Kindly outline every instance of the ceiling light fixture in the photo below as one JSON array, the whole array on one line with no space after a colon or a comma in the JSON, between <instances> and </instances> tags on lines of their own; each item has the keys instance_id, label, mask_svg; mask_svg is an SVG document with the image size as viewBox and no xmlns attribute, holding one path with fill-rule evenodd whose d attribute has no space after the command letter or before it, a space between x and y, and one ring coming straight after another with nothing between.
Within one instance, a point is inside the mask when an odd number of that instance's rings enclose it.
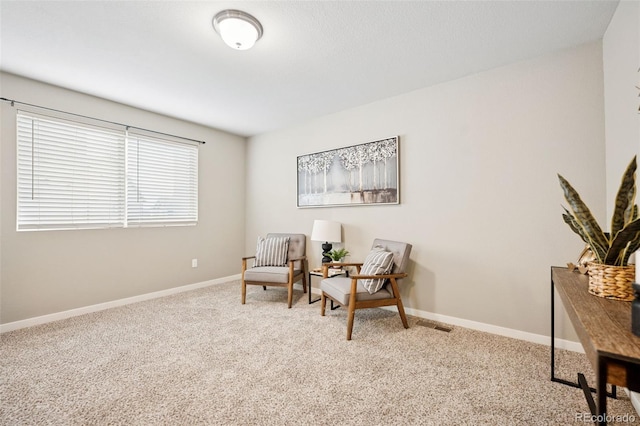
<instances>
[{"instance_id":1,"label":"ceiling light fixture","mask_svg":"<svg viewBox=\"0 0 640 426\"><path fill-rule=\"evenodd\" d=\"M259 21L254 17L242 11L228 9L230 10L224 10L216 14L213 19L213 27L227 45L237 50L246 50L251 48L261 37L263 33L263 28Z\"/></svg>"}]
</instances>

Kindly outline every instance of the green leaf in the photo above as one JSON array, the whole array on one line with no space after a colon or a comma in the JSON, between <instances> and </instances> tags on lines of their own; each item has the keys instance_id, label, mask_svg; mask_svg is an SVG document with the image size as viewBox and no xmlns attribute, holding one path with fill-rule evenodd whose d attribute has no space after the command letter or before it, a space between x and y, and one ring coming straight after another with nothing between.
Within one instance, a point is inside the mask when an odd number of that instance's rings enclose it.
<instances>
[{"instance_id":1,"label":"green leaf","mask_svg":"<svg viewBox=\"0 0 640 426\"><path fill-rule=\"evenodd\" d=\"M584 204L576 190L572 187L568 181L558 174L559 181L564 193L565 198L569 204L573 212L573 218L577 228L581 229L582 233L593 243L587 243L591 245L595 253L598 248L609 248L609 241L593 216L588 207Z\"/></svg>"},{"instance_id":2,"label":"green leaf","mask_svg":"<svg viewBox=\"0 0 640 426\"><path fill-rule=\"evenodd\" d=\"M638 217L638 207L639 206L635 205L631 208L630 217L628 221L627 219L627 223L637 219Z\"/></svg>"},{"instance_id":3,"label":"green leaf","mask_svg":"<svg viewBox=\"0 0 640 426\"><path fill-rule=\"evenodd\" d=\"M634 208L635 190L635 174L637 166L635 155L624 173L622 179L615 201L615 205L611 225L611 235L615 235L627 224L632 220L632 212Z\"/></svg>"},{"instance_id":4,"label":"green leaf","mask_svg":"<svg viewBox=\"0 0 640 426\"><path fill-rule=\"evenodd\" d=\"M640 219L637 219L630 223L615 235L612 241L604 261L605 264L614 265L621 265L624 260L624 251L629 248L626 246L631 242L635 241L638 237L638 233L640 233Z\"/></svg>"},{"instance_id":5,"label":"green leaf","mask_svg":"<svg viewBox=\"0 0 640 426\"><path fill-rule=\"evenodd\" d=\"M567 209L563 207L566 213L562 215L563 219L564 219L565 223L567 223L573 231L574 233L578 234L585 239L582 233L580 228L575 221L574 217L571 214ZM584 242L589 243L589 240Z\"/></svg>"},{"instance_id":6,"label":"green leaf","mask_svg":"<svg viewBox=\"0 0 640 426\"><path fill-rule=\"evenodd\" d=\"M622 261L621 266L624 266L628 264L628 260L631 254L637 251L640 247L640 233L638 233L635 239L631 241L625 250L625 253Z\"/></svg>"},{"instance_id":7,"label":"green leaf","mask_svg":"<svg viewBox=\"0 0 640 426\"><path fill-rule=\"evenodd\" d=\"M578 234L582 239L592 250L598 261L602 263L606 257L607 249L599 245L590 239L588 235L584 233L571 213L565 208L566 214L562 215L564 220L576 234Z\"/></svg>"}]
</instances>

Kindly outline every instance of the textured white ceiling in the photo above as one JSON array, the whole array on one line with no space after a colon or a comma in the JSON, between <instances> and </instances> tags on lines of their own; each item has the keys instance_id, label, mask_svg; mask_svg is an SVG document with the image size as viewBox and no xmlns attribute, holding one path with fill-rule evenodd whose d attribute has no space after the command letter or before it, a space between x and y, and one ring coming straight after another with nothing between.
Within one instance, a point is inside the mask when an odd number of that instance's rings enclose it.
<instances>
[{"instance_id":1,"label":"textured white ceiling","mask_svg":"<svg viewBox=\"0 0 640 426\"><path fill-rule=\"evenodd\" d=\"M601 39L617 5L618 1L218 1L0 1L0 69L56 85L247 136L281 128L312 118L573 46ZM218 11L228 8L242 9L260 19L265 34L251 51L235 51L226 46L214 31L210 21Z\"/></svg>"}]
</instances>

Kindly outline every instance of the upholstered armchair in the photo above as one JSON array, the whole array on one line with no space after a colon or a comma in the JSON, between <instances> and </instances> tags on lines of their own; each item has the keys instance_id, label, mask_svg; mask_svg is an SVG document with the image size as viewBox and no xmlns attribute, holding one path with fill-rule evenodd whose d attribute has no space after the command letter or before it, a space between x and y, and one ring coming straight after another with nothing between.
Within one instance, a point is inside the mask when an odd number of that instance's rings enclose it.
<instances>
[{"instance_id":1,"label":"upholstered armchair","mask_svg":"<svg viewBox=\"0 0 640 426\"><path fill-rule=\"evenodd\" d=\"M321 315L325 317L326 299L348 308L347 340L351 340L355 313L356 309L370 308L396 305L404 328L409 328L400 295L398 283L401 279L407 277L406 271L412 246L406 243L377 239L373 243L371 251L363 263L332 263L331 266L338 265L355 267L357 272L347 277L340 277L328 278L328 264L323 265L323 279L320 285L321 295Z\"/></svg>"},{"instance_id":2,"label":"upholstered armchair","mask_svg":"<svg viewBox=\"0 0 640 426\"><path fill-rule=\"evenodd\" d=\"M293 283L302 281L303 293L307 291L306 287L307 283L306 236L302 234L271 233L265 238L259 238L256 251L256 255L242 258L242 304L246 303L246 291L247 285L260 285L265 291L267 286L275 286L286 287L288 291L288 307L291 308L293 295ZM253 265L249 267L249 259L254 259Z\"/></svg>"}]
</instances>

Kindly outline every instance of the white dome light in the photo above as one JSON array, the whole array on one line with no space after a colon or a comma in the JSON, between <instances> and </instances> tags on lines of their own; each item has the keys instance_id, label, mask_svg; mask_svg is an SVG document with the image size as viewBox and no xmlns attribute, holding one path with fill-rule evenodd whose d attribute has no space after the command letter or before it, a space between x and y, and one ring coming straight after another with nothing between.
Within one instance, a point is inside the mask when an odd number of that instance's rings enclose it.
<instances>
[{"instance_id":1,"label":"white dome light","mask_svg":"<svg viewBox=\"0 0 640 426\"><path fill-rule=\"evenodd\" d=\"M244 12L237 10L224 10L216 14L213 20L213 27L227 45L236 50L245 50L249 49L261 38L263 31L261 24L256 18Z\"/></svg>"}]
</instances>

